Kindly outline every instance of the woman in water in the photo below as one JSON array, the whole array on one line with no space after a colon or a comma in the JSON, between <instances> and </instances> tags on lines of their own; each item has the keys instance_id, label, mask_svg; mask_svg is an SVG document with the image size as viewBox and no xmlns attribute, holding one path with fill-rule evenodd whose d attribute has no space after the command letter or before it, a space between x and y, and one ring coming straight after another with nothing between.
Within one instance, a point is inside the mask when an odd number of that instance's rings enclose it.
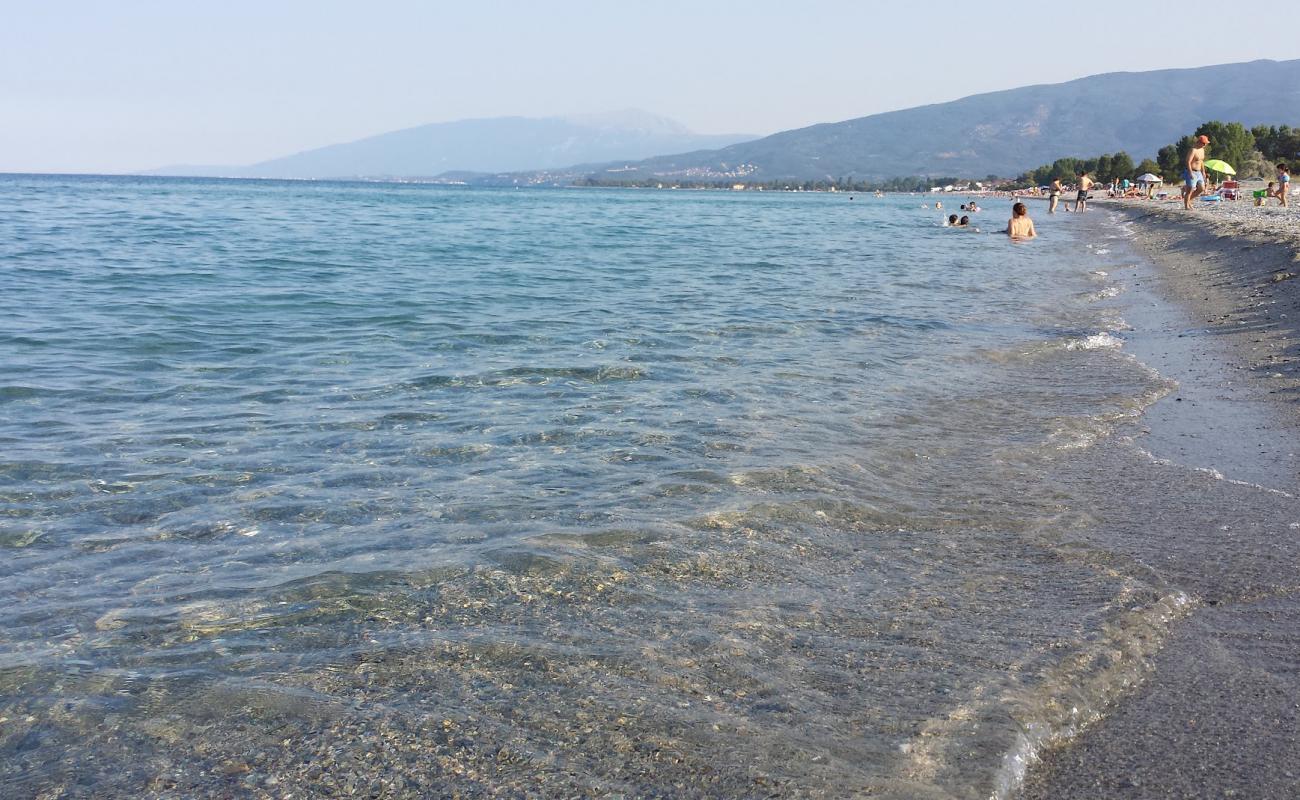
<instances>
[{"instance_id":1,"label":"woman in water","mask_svg":"<svg viewBox=\"0 0 1300 800\"><path fill-rule=\"evenodd\" d=\"M1032 220L1028 217L1027 208L1022 202L1016 202L1013 207L1011 218L1005 231L1013 241L1026 240L1036 238L1036 232Z\"/></svg>"}]
</instances>

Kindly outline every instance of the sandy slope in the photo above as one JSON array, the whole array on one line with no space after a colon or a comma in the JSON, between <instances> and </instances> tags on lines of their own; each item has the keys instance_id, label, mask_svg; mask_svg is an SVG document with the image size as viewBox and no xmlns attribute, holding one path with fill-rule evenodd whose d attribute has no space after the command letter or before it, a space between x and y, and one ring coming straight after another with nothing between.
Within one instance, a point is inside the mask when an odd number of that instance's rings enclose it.
<instances>
[{"instance_id":1,"label":"sandy slope","mask_svg":"<svg viewBox=\"0 0 1300 800\"><path fill-rule=\"evenodd\" d=\"M1179 203L1111 203L1135 222L1138 261L1129 279L1165 302L1147 304L1164 308L1130 318L1134 353L1180 383L1179 391L1148 411L1145 445L1158 456L1269 487L1261 490L1300 493L1297 452L1300 446L1300 277L1300 214L1297 209L1257 208L1244 201L1183 211ZM1047 753L1030 775L1022 794L1028 798L1295 798L1300 791L1300 577L1233 591L1203 593L1201 605L1177 630L1155 659L1153 675L1104 719L1067 746ZM1225 535L1193 565L1211 587L1247 556ZM1209 505L1203 516L1240 512ZM1178 532L1163 532L1155 521L1150 535L1178 537ZM1287 543L1279 541L1276 565L1281 568ZM1283 519L1273 529L1289 527Z\"/></svg>"}]
</instances>

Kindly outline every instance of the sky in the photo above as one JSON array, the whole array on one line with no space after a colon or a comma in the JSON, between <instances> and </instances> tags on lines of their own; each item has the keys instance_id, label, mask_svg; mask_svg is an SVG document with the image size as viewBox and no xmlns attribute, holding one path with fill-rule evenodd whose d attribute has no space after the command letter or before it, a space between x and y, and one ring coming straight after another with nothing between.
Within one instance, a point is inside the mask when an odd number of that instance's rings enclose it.
<instances>
[{"instance_id":1,"label":"sky","mask_svg":"<svg viewBox=\"0 0 1300 800\"><path fill-rule=\"evenodd\" d=\"M554 116L638 108L672 118L701 133L768 133L1032 84L1059 82L1098 73L1186 67L1251 60L1300 58L1300 37L1271 35L1268 21L1295 21L1295 0L1254 0L1247 29L1219 31L1223 1L1164 3L1100 0L1079 3L871 2L864 0L452 0L341 2L330 0L225 0L219 3L140 0L0 0L0 172L124 172L176 164L240 165L425 123L495 116Z\"/></svg>"}]
</instances>

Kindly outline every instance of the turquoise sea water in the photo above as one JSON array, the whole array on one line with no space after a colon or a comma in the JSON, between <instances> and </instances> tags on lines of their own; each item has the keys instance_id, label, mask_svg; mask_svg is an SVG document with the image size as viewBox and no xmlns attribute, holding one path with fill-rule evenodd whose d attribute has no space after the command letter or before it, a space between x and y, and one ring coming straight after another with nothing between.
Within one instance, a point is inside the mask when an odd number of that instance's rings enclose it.
<instances>
[{"instance_id":1,"label":"turquoise sea water","mask_svg":"<svg viewBox=\"0 0 1300 800\"><path fill-rule=\"evenodd\" d=\"M1170 386L1125 353L1113 229L1075 219L1039 220L1040 241L1016 247L997 234L941 229L927 198L661 191L488 191L395 185L0 176L0 717L1 778L21 796L226 796L231 793L516 796L986 796L1014 785L1030 750L1082 720L1134 671L1182 600L1156 578L1065 540L1092 525L1113 488L1089 468L1098 448ZM978 225L1002 228L1006 202L989 200Z\"/></svg>"}]
</instances>

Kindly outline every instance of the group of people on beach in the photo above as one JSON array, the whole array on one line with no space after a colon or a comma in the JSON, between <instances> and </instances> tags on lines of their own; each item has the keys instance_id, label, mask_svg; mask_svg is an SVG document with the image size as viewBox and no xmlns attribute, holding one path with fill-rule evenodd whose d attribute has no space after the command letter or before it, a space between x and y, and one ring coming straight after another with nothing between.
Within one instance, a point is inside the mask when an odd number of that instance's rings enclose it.
<instances>
[{"instance_id":1,"label":"group of people on beach","mask_svg":"<svg viewBox=\"0 0 1300 800\"><path fill-rule=\"evenodd\" d=\"M1073 211L1078 212L1086 211L1086 206L1090 190L1096 183L1085 170L1078 174L1077 192ZM1061 195L1066 191L1059 177L1053 179L1049 189L1049 214L1055 214Z\"/></svg>"},{"instance_id":2,"label":"group of people on beach","mask_svg":"<svg viewBox=\"0 0 1300 800\"><path fill-rule=\"evenodd\" d=\"M1208 136L1201 134L1196 137L1194 146L1190 149L1185 163L1184 182L1182 193L1184 208L1190 211L1193 199L1206 194L1208 185L1205 171L1206 149L1211 140ZM1290 179L1289 168L1286 163L1277 163L1276 168L1276 180L1268 182L1263 199L1277 198L1283 207L1289 207L1288 197L1290 189Z\"/></svg>"},{"instance_id":3,"label":"group of people on beach","mask_svg":"<svg viewBox=\"0 0 1300 800\"><path fill-rule=\"evenodd\" d=\"M1263 199L1275 198L1279 200L1282 207L1289 207L1288 200L1288 195L1290 187L1290 178L1288 165L1280 162L1277 166L1277 180L1268 182Z\"/></svg>"},{"instance_id":4,"label":"group of people on beach","mask_svg":"<svg viewBox=\"0 0 1300 800\"><path fill-rule=\"evenodd\" d=\"M1194 200L1206 192L1207 182L1205 173L1206 149L1210 142L1209 137L1203 134L1197 136L1187 157L1182 195L1185 208L1190 209ZM1030 240L1038 236L1025 202L1014 202L1012 215L1003 231L1012 241ZM1278 199L1283 207L1287 207L1290 188L1289 166L1278 162L1276 180L1268 183L1265 197ZM1086 171L1079 171L1073 212L1086 212L1090 191L1097 183ZM1048 214L1055 214L1066 188L1059 177L1053 179L1048 190ZM972 228L969 215L950 214L943 223L943 227ZM1117 181L1112 187L1112 196L1129 197L1128 188ZM981 210L975 202L961 205L961 210L973 213ZM935 202L935 209L942 210L942 202Z\"/></svg>"}]
</instances>

